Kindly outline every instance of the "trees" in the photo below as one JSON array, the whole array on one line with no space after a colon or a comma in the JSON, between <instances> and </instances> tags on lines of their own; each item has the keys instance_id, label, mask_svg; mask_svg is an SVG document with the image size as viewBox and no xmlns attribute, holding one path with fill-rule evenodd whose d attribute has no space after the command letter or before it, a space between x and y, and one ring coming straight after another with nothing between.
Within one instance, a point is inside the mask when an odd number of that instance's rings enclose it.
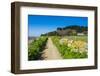
<instances>
[{"instance_id":1,"label":"trees","mask_svg":"<svg viewBox=\"0 0 100 76\"><path fill-rule=\"evenodd\" d=\"M63 28L59 27L54 31L49 32L44 34L41 34L41 36L60 36L73 35L77 35L79 33L84 33L82 34L87 35L88 27L84 26L73 25L64 27Z\"/></svg>"}]
</instances>

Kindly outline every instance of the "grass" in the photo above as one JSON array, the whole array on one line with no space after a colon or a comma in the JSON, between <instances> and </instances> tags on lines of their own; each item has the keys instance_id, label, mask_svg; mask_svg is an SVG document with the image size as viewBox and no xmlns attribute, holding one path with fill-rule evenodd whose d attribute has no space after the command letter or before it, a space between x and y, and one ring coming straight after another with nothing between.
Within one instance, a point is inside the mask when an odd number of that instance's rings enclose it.
<instances>
[{"instance_id":1,"label":"grass","mask_svg":"<svg viewBox=\"0 0 100 76\"><path fill-rule=\"evenodd\" d=\"M88 37L86 36L67 36L63 37L71 40L79 40L87 42L88 41Z\"/></svg>"},{"instance_id":2,"label":"grass","mask_svg":"<svg viewBox=\"0 0 100 76\"><path fill-rule=\"evenodd\" d=\"M84 52L80 52L80 49L79 46L81 46L81 45L78 45L76 46L73 42L74 45L68 46L68 43L66 44L63 43L63 44L61 44L59 42L60 41L61 37L56 36L52 37L52 40L56 47L56 46L64 59L77 59L77 58L87 58L88 57L87 52L85 51ZM80 42L78 41L79 40L83 42L83 41L86 41L86 36L85 36L83 38L78 36L70 36L68 37L68 36L64 38L68 38L68 40L72 40L73 39L74 41L77 41ZM77 50L77 52L73 50ZM75 45L75 47L73 47ZM82 40L84 40L82 41ZM78 47L77 46L78 46Z\"/></svg>"},{"instance_id":3,"label":"grass","mask_svg":"<svg viewBox=\"0 0 100 76\"><path fill-rule=\"evenodd\" d=\"M80 52L81 48L85 42L86 44L87 42L87 36L67 36L63 37L57 36L48 36L51 37L52 40L54 44L57 48L59 52L60 52L63 59L76 59L83 58L87 58L88 56L87 52L84 50L82 51L84 52ZM28 52L28 60L39 60L41 56L41 52L45 49L44 48L46 45L48 37L44 36L43 36L41 37L40 37L35 40L30 44L29 43ZM64 39L63 38L68 40L63 42L65 43L63 43L61 45L60 40L62 39ZM72 42L70 46L68 45L71 43L68 43L72 40L73 40L73 44Z\"/></svg>"}]
</instances>

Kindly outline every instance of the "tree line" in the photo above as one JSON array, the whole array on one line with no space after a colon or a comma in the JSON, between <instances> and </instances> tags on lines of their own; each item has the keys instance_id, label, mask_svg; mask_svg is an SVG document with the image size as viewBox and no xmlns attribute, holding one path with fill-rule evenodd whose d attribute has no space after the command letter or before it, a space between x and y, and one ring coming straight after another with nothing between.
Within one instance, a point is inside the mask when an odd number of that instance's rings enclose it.
<instances>
[{"instance_id":1,"label":"tree line","mask_svg":"<svg viewBox=\"0 0 100 76\"><path fill-rule=\"evenodd\" d=\"M72 25L71 26L67 26L62 28L63 27L59 27L54 31L53 31L43 34L40 35L42 36L60 36L73 35L78 35L80 33L84 35L87 35L88 27L86 26Z\"/></svg>"}]
</instances>

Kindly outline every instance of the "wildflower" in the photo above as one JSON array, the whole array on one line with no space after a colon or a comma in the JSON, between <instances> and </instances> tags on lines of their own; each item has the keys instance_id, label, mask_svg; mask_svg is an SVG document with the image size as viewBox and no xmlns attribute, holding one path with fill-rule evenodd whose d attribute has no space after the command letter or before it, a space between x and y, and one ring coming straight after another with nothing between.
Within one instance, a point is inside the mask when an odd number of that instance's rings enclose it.
<instances>
[{"instance_id":1,"label":"wildflower","mask_svg":"<svg viewBox=\"0 0 100 76\"><path fill-rule=\"evenodd\" d=\"M63 38L62 39L61 38L59 42L61 43L59 44L67 44L68 40L67 38Z\"/></svg>"}]
</instances>

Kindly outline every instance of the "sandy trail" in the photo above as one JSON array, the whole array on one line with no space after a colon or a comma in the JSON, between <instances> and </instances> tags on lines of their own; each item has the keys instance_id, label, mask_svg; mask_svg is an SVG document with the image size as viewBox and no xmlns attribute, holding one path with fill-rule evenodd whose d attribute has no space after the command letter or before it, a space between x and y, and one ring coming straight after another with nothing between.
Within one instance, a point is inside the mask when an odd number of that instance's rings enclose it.
<instances>
[{"instance_id":1,"label":"sandy trail","mask_svg":"<svg viewBox=\"0 0 100 76\"><path fill-rule=\"evenodd\" d=\"M49 60L58 59L62 59L62 58L58 50L57 49L57 48L53 43L51 39L52 38L48 38L47 45L46 43L46 48L43 52L42 56L43 60Z\"/></svg>"}]
</instances>

